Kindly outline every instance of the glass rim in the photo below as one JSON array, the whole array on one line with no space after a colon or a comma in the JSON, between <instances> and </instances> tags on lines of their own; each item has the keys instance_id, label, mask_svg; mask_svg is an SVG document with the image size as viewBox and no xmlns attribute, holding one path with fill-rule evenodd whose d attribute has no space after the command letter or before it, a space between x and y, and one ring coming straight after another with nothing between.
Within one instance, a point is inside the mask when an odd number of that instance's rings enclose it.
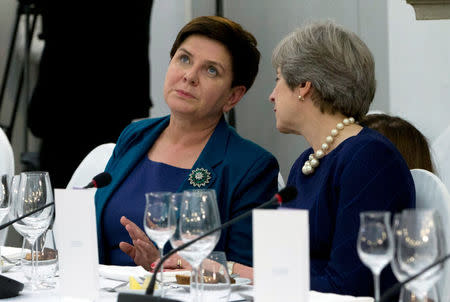
<instances>
[{"instance_id":1,"label":"glass rim","mask_svg":"<svg viewBox=\"0 0 450 302\"><path fill-rule=\"evenodd\" d=\"M377 216L379 217L383 216L387 214L391 215L391 212L389 211L363 211L361 212L360 213L360 217L365 216L369 216L373 217Z\"/></svg>"},{"instance_id":2,"label":"glass rim","mask_svg":"<svg viewBox=\"0 0 450 302\"><path fill-rule=\"evenodd\" d=\"M431 208L417 208L413 209L405 209L399 214L407 213L405 214L416 213L433 213L438 213L437 209Z\"/></svg>"},{"instance_id":3,"label":"glass rim","mask_svg":"<svg viewBox=\"0 0 450 302\"><path fill-rule=\"evenodd\" d=\"M49 172L47 171L24 171L19 174L21 175L43 175L47 174L48 176Z\"/></svg>"}]
</instances>

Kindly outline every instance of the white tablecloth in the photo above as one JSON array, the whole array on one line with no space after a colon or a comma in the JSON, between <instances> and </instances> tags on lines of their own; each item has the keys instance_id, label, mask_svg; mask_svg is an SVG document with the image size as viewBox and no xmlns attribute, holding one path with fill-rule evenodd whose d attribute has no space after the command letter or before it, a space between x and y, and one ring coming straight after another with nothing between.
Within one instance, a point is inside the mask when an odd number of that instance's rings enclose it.
<instances>
[{"instance_id":1,"label":"white tablecloth","mask_svg":"<svg viewBox=\"0 0 450 302\"><path fill-rule=\"evenodd\" d=\"M58 289L58 281L56 277L56 288L48 290L40 290L36 292L32 292L26 288L16 297L7 299L3 299L3 301L13 301L54 302L62 300L61 295ZM313 291L310 291L310 302L373 302L373 299L368 297L356 297L331 294L326 294ZM241 293L253 296L253 287L249 285L244 285L233 289L231 294L230 301L247 301L239 294ZM188 301L189 293L181 288L176 289L170 289L167 291L168 297L184 301ZM3 274L8 277L24 283L26 283L26 279L20 269L19 265L7 272ZM101 289L100 288L98 302L110 302L117 301L118 293L111 293ZM111 287L122 283L123 281L109 279L102 277L100 279L100 287Z\"/></svg>"}]
</instances>

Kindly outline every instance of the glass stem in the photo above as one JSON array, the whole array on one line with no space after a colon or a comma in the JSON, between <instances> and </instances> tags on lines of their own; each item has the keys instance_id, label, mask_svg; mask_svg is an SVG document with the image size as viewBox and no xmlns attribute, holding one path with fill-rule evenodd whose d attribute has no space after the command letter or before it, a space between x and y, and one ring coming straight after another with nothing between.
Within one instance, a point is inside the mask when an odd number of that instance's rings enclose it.
<instances>
[{"instance_id":1,"label":"glass stem","mask_svg":"<svg viewBox=\"0 0 450 302\"><path fill-rule=\"evenodd\" d=\"M380 292L379 275L381 274L377 273L375 273L373 274L374 284L374 288L375 302L379 302L380 298Z\"/></svg>"},{"instance_id":2,"label":"glass stem","mask_svg":"<svg viewBox=\"0 0 450 302\"><path fill-rule=\"evenodd\" d=\"M37 240L27 239L25 240L29 240L31 247L31 279L30 281L32 290L36 289L37 282L36 275L37 269L36 271L37 259Z\"/></svg>"},{"instance_id":3,"label":"glass stem","mask_svg":"<svg viewBox=\"0 0 450 302\"><path fill-rule=\"evenodd\" d=\"M161 297L164 297L165 295L165 285L163 277L163 270L164 264L162 264L160 270L160 277L161 293ZM161 248L159 249L160 253L160 259L164 258L163 257L163 248Z\"/></svg>"},{"instance_id":4,"label":"glass stem","mask_svg":"<svg viewBox=\"0 0 450 302\"><path fill-rule=\"evenodd\" d=\"M193 265L192 270L192 280L194 283L193 285L195 290L194 291L194 295L191 294L192 299L192 302L201 302L202 300L202 284L203 278L200 269L201 265L200 267L194 267Z\"/></svg>"}]
</instances>

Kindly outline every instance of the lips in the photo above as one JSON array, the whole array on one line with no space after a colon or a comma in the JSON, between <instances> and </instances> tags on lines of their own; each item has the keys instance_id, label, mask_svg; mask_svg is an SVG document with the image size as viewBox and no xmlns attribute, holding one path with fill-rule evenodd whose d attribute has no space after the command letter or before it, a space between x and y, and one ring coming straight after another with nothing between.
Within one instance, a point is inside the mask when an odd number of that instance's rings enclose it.
<instances>
[{"instance_id":1,"label":"lips","mask_svg":"<svg viewBox=\"0 0 450 302\"><path fill-rule=\"evenodd\" d=\"M184 98L194 98L194 96L188 92L184 90L180 89L177 89L175 90L177 94L178 95Z\"/></svg>"}]
</instances>

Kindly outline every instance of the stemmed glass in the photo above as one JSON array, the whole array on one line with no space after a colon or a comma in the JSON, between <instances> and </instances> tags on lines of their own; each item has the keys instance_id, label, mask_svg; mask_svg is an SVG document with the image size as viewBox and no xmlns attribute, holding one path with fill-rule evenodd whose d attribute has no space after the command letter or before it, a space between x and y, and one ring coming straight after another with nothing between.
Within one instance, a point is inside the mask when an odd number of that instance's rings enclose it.
<instances>
[{"instance_id":1,"label":"stemmed glass","mask_svg":"<svg viewBox=\"0 0 450 302\"><path fill-rule=\"evenodd\" d=\"M439 215L435 210L425 209L416 209L414 210L404 210L401 215L401 223L402 235L397 246L398 250L397 260L399 264L400 269L410 276L414 275L444 256L446 243L443 233L442 224ZM411 281L411 288L419 299L423 300L427 293L432 288L442 275L444 264L440 264L424 273L415 280Z\"/></svg>"},{"instance_id":2,"label":"stemmed glass","mask_svg":"<svg viewBox=\"0 0 450 302\"><path fill-rule=\"evenodd\" d=\"M385 212L369 211L369 212L360 212L360 227L358 236L357 247L358 254L362 262L369 267L373 274L374 282L375 301L379 301L380 297L380 291L379 276L384 267L393 259L394 247L393 237L390 225L390 212Z\"/></svg>"},{"instance_id":3,"label":"stemmed glass","mask_svg":"<svg viewBox=\"0 0 450 302\"><path fill-rule=\"evenodd\" d=\"M166 243L172 236L175 232L176 228L176 219L171 205L170 192L151 192L145 194L146 198L146 206L144 214L144 228L146 233L152 241L154 241L158 247L160 252L160 260L163 256L163 250ZM161 281L162 295L164 295L163 265L161 268Z\"/></svg>"},{"instance_id":4,"label":"stemmed glass","mask_svg":"<svg viewBox=\"0 0 450 302\"><path fill-rule=\"evenodd\" d=\"M10 186L11 178L6 174L0 176L0 223L2 223L4 219L8 214L10 206ZM4 238L6 238L6 229L5 231L1 231L2 233L0 236L1 240L0 245L0 256L1 254L1 246L3 246L4 242ZM0 260L0 264L4 262ZM0 267L2 266L1 264Z\"/></svg>"},{"instance_id":5,"label":"stemmed glass","mask_svg":"<svg viewBox=\"0 0 450 302\"><path fill-rule=\"evenodd\" d=\"M182 242L185 243L197 238L209 231L221 225L215 190L188 190L183 192L183 200L181 204L179 223L179 232ZM209 255L216 245L220 237L220 231L218 231L196 242L188 247L183 251L182 256L191 264L192 268L190 291L192 301L201 301L202 295L202 290L203 278L200 269L202 261Z\"/></svg>"},{"instance_id":6,"label":"stemmed glass","mask_svg":"<svg viewBox=\"0 0 450 302\"><path fill-rule=\"evenodd\" d=\"M12 220L22 216L52 202L53 202L53 193L48 172L23 172L20 176L19 188L13 200L9 214L9 218ZM35 246L36 240L48 227L52 218L54 209L53 207L48 207L12 224L25 238L32 246L31 258L32 262L32 268L30 285L33 291L41 287L38 281L36 271L36 266L37 256Z\"/></svg>"},{"instance_id":7,"label":"stemmed glass","mask_svg":"<svg viewBox=\"0 0 450 302\"><path fill-rule=\"evenodd\" d=\"M390 264L393 272L398 281L402 282L408 278L407 272L402 270L400 266L399 259L399 245L403 239L403 228L401 218L401 213L395 213L392 226L394 242L394 256ZM415 288L409 283L402 287L400 293L399 302L411 302L413 301L420 302L418 298L414 295ZM427 297L433 296L433 301L438 302L436 289L434 286L423 301L423 302L427 301Z\"/></svg>"},{"instance_id":8,"label":"stemmed glass","mask_svg":"<svg viewBox=\"0 0 450 302\"><path fill-rule=\"evenodd\" d=\"M0 223L4 221L2 220L8 215L10 204L10 198L11 178L6 174L0 176Z\"/></svg>"}]
</instances>

